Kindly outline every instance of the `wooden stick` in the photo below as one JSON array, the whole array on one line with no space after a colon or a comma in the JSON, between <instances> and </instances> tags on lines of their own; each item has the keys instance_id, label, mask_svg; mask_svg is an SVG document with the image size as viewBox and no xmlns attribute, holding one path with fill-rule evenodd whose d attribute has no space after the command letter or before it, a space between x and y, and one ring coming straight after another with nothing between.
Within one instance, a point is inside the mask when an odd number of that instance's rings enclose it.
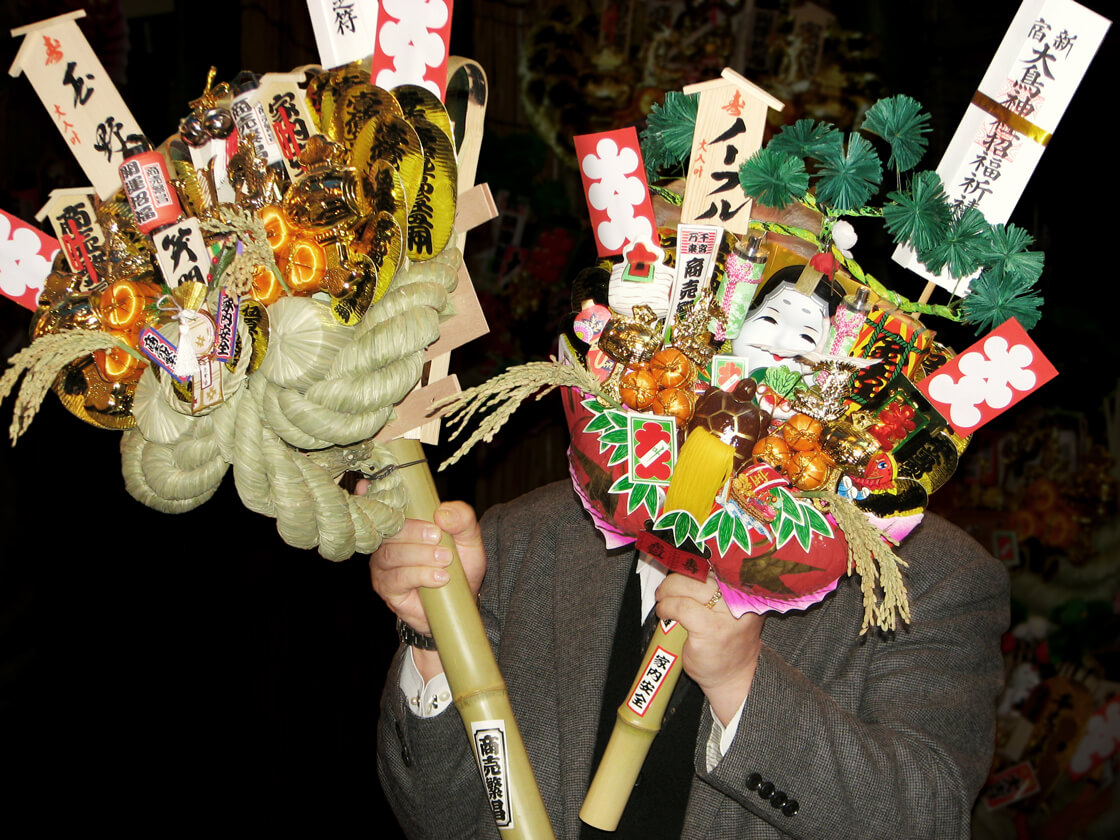
<instances>
[{"instance_id":1,"label":"wooden stick","mask_svg":"<svg viewBox=\"0 0 1120 840\"><path fill-rule=\"evenodd\" d=\"M935 282L929 281L924 288L917 301L920 304L927 304L936 286Z\"/></svg>"},{"instance_id":2,"label":"wooden stick","mask_svg":"<svg viewBox=\"0 0 1120 840\"><path fill-rule=\"evenodd\" d=\"M450 580L444 587L420 589L420 595L456 705L471 743L484 783L490 782L487 792L501 836L513 840L552 840L554 836L509 700L507 689L489 644L476 603L450 535L444 534L440 543L451 551ZM400 464L421 461L400 471L408 497L404 513L410 518L432 521L439 499L420 441L399 438L387 445ZM495 780L501 780L501 797L493 794Z\"/></svg>"}]
</instances>

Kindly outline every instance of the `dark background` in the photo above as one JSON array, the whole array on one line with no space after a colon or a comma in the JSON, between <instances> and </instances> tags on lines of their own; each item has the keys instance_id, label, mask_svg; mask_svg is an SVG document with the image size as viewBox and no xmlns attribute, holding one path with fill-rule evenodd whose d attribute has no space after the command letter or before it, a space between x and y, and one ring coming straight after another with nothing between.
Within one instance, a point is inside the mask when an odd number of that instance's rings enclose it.
<instances>
[{"instance_id":1,"label":"dark background","mask_svg":"<svg viewBox=\"0 0 1120 840\"><path fill-rule=\"evenodd\" d=\"M271 521L243 509L228 477L214 499L192 513L171 517L147 509L124 493L115 434L83 425L50 397L18 447L0 446L0 796L7 809L33 809L40 824L117 825L128 830L174 823L253 827L314 821L319 834L335 834L356 823L377 836L395 836L374 769L375 723L384 670L396 645L391 616L370 590L365 557L335 564L283 545ZM1116 386L1115 309L1113 142L1108 131L1115 36L1106 40L1014 216L1048 255L1041 289L1048 303L1034 337L1062 373L1025 407L1057 405L1082 410L1099 425L1101 400ZM245 68L265 73L315 61L314 40L303 2L167 2L89 2L83 27L140 123L157 140L172 132L214 63L222 80ZM1019 4L947 2L834 4L845 28L866 31L881 47L878 69L888 92L912 94L933 113L932 167ZM517 37L534 18L532 5L457 0L452 53L479 58L490 76L491 110L479 176L534 201L570 195L574 175L551 159L528 132L516 92ZM51 188L85 182L25 79L0 80L0 206L30 221ZM488 506L564 474L564 436L555 404L527 409L496 442L441 477L442 495ZM495 284L477 270L474 276L491 317L494 338L458 354L452 365L468 383L515 361L545 356L565 306L567 285L537 290L538 300ZM26 341L27 312L0 301L0 357L6 358ZM5 2L4 29L69 11L81 3ZM586 244L577 234L572 265L588 263ZM860 260L880 277L891 270L863 252ZM961 349L974 339L948 329L949 342ZM9 67L18 42L4 42L0 59ZM544 166L517 165L518 148L530 159ZM0 411L0 427L10 419L10 400ZM1086 4L1107 15L1109 4L1096 0ZM563 212L582 219L582 206Z\"/></svg>"}]
</instances>

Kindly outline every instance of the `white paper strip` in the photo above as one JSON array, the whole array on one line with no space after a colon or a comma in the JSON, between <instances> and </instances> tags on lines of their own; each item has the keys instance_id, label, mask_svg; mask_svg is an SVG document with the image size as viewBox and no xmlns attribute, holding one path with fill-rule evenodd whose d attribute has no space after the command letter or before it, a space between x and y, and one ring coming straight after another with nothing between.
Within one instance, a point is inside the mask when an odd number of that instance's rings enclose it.
<instances>
[{"instance_id":1,"label":"white paper strip","mask_svg":"<svg viewBox=\"0 0 1120 840\"><path fill-rule=\"evenodd\" d=\"M12 30L12 37L25 36L9 72L14 77L23 72L27 77L101 199L107 199L122 187L117 169L122 161L125 144L141 140L141 130L78 26L75 19L85 16L85 12L75 12Z\"/></svg>"},{"instance_id":2,"label":"white paper strip","mask_svg":"<svg viewBox=\"0 0 1120 840\"><path fill-rule=\"evenodd\" d=\"M367 58L374 53L379 9L379 0L308 0L308 7L312 22L313 30L323 67L329 69Z\"/></svg>"},{"instance_id":3,"label":"white paper strip","mask_svg":"<svg viewBox=\"0 0 1120 840\"><path fill-rule=\"evenodd\" d=\"M100 261L105 243L105 236L97 220L93 202L93 187L81 187L77 188L61 188L52 190L48 200L35 216L39 223L48 218L72 271L76 273L85 273L88 283L84 290L98 281L94 260Z\"/></svg>"},{"instance_id":4,"label":"white paper strip","mask_svg":"<svg viewBox=\"0 0 1120 840\"><path fill-rule=\"evenodd\" d=\"M937 169L951 201L958 206L976 206L991 224L1004 223L1010 217L1046 146L1112 22L1071 0L1026 0L1021 5ZM968 279L956 281L946 273L935 277L920 264L912 250L900 247L891 256L896 262L957 295L968 294Z\"/></svg>"},{"instance_id":5,"label":"white paper strip","mask_svg":"<svg viewBox=\"0 0 1120 840\"><path fill-rule=\"evenodd\" d=\"M210 267L211 263L210 254L205 243L199 220L192 217L163 229L153 235L157 261L167 285L173 290L187 281L209 284L211 277Z\"/></svg>"},{"instance_id":6,"label":"white paper strip","mask_svg":"<svg viewBox=\"0 0 1120 840\"><path fill-rule=\"evenodd\" d=\"M684 315L708 285L712 274L716 254L723 236L723 230L720 226L679 224L677 230L676 270L665 327L666 336L670 335L673 325Z\"/></svg>"}]
</instances>

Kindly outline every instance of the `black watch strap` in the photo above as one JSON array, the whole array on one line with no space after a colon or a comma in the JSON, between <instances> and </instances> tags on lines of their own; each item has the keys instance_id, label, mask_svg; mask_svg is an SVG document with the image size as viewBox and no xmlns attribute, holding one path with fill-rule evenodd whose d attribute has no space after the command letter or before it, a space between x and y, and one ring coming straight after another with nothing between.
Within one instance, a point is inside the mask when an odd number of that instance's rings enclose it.
<instances>
[{"instance_id":1,"label":"black watch strap","mask_svg":"<svg viewBox=\"0 0 1120 840\"><path fill-rule=\"evenodd\" d=\"M421 650L430 651L438 650L433 636L421 633L399 618L397 618L396 626L399 639L404 644Z\"/></svg>"}]
</instances>

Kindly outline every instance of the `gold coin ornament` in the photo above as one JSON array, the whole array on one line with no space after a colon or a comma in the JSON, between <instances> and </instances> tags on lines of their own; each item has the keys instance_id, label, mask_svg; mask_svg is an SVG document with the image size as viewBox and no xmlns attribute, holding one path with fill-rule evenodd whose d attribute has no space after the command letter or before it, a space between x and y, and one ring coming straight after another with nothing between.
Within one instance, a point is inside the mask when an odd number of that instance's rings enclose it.
<instances>
[{"instance_id":1,"label":"gold coin ornament","mask_svg":"<svg viewBox=\"0 0 1120 840\"><path fill-rule=\"evenodd\" d=\"M400 105L391 93L366 81L358 81L342 87L332 118L333 129L332 137L345 144L352 145L361 131L371 119L388 115L403 116Z\"/></svg>"},{"instance_id":2,"label":"gold coin ornament","mask_svg":"<svg viewBox=\"0 0 1120 840\"><path fill-rule=\"evenodd\" d=\"M133 179L104 201L90 197L103 240L78 272L60 255L52 268L32 321L32 346L15 358L2 394L24 374L12 428L14 437L24 430L43 396L30 385L33 379L54 391L67 409L88 424L123 432L121 469L126 489L140 502L164 512L185 512L209 500L231 467L239 497L248 509L275 518L284 541L336 560L371 551L403 523L401 482L390 472L372 480L368 494L356 497L335 482L344 471L377 473L394 459L374 438L420 379L427 349L440 335L440 322L451 314L450 294L458 282L461 256L451 243L459 177L450 119L441 101L424 90L405 85L394 94L370 83L368 65L355 64L329 71L309 70L302 85L286 88L313 131L283 134L285 159L271 162L248 123L238 126L240 143L227 151L232 119L253 120L266 113L237 104L257 78L239 74L237 90L210 77L162 153L144 148L144 165L174 173L156 186L178 209L153 223L144 217L145 200L128 191L150 188Z\"/></svg>"},{"instance_id":3,"label":"gold coin ornament","mask_svg":"<svg viewBox=\"0 0 1120 840\"><path fill-rule=\"evenodd\" d=\"M448 134L426 119L418 118L412 123L422 144L424 156L422 178L408 216L407 247L409 258L418 261L429 260L444 249L453 231L457 198L457 172L453 143Z\"/></svg>"},{"instance_id":4,"label":"gold coin ornament","mask_svg":"<svg viewBox=\"0 0 1120 840\"><path fill-rule=\"evenodd\" d=\"M436 126L448 137L449 141L454 142L450 119L446 108L439 98L428 89L418 85L400 85L391 90L392 97L399 103L402 114L408 121L415 124L418 119L422 119Z\"/></svg>"},{"instance_id":5,"label":"gold coin ornament","mask_svg":"<svg viewBox=\"0 0 1120 840\"><path fill-rule=\"evenodd\" d=\"M407 233L408 206L403 181L398 170L384 159L372 160L364 172L366 194L370 197L371 208L374 212L390 214L395 220L402 236Z\"/></svg>"},{"instance_id":6,"label":"gold coin ornament","mask_svg":"<svg viewBox=\"0 0 1120 840\"><path fill-rule=\"evenodd\" d=\"M410 208L414 202L424 175L424 150L416 130L410 122L395 114L385 114L370 120L363 128L353 144L351 156L355 166L360 172L367 173L373 161L380 160L386 161L400 173L406 203Z\"/></svg>"}]
</instances>

